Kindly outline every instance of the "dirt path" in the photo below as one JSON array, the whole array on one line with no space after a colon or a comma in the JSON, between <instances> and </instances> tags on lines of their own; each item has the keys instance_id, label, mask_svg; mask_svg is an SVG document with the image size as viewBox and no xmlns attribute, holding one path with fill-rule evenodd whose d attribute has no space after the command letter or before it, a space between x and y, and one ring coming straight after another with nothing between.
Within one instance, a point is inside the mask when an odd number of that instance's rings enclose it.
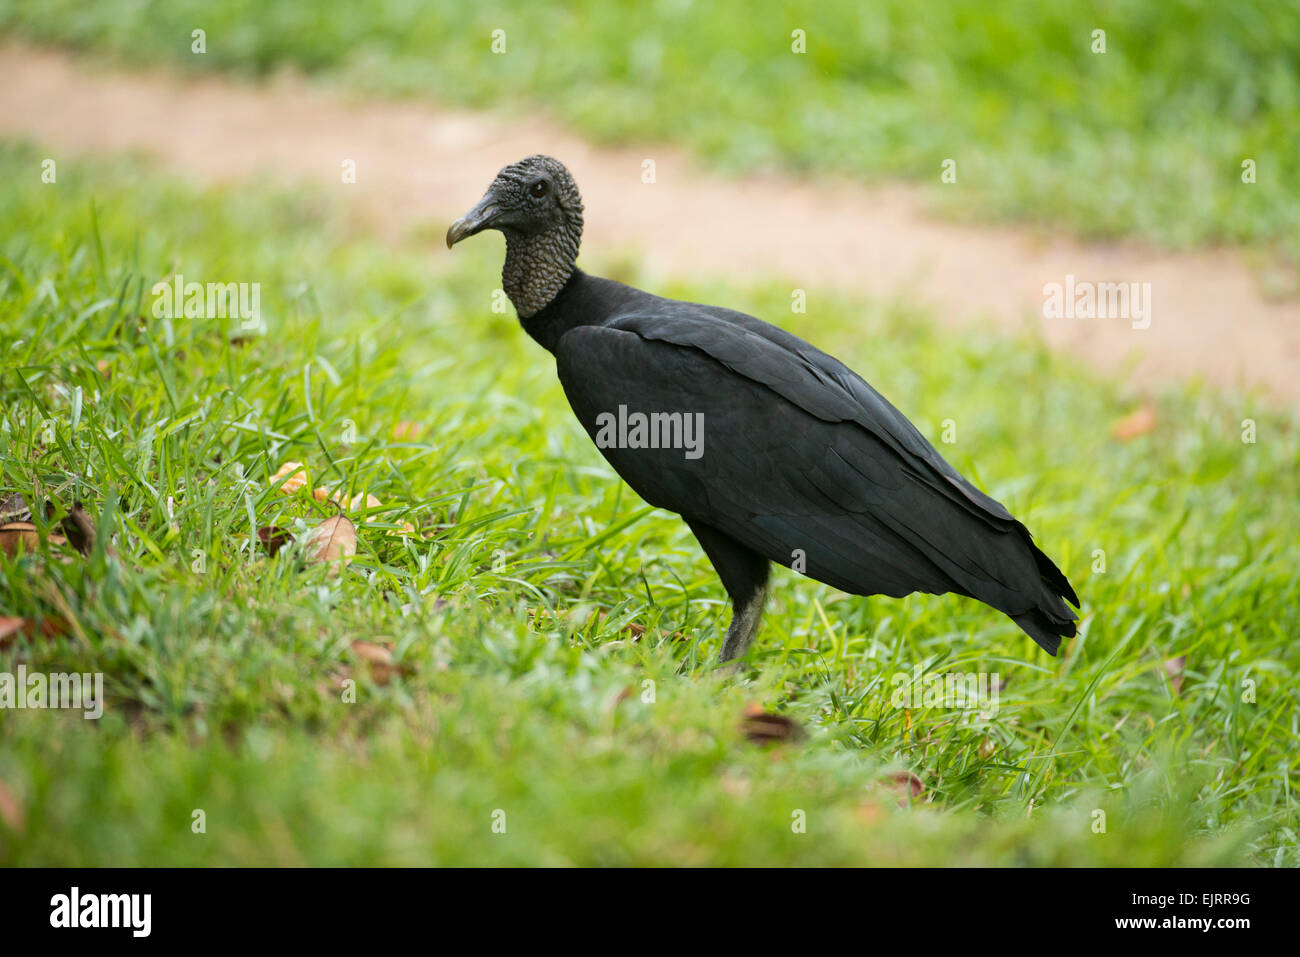
<instances>
[{"instance_id":1,"label":"dirt path","mask_svg":"<svg viewBox=\"0 0 1300 957\"><path fill-rule=\"evenodd\" d=\"M593 147L542 119L513 121L422 104L352 101L339 91L285 79L266 86L245 85L223 78L183 79L168 73L122 73L96 69L63 54L12 46L0 48L0 136L27 138L58 152L145 151L174 173L207 183L256 176L312 180L339 187L339 197L382 231L399 236L415 225L433 225L433 235L476 201L498 167L534 152L552 153L573 169L587 204L586 248L605 255L632 252L651 273L730 278L783 277L807 291L813 316L818 291L833 288L931 305L942 320L958 323L986 317L1007 328L1035 324L1051 345L1113 371L1135 350L1137 384L1200 376L1218 386L1259 386L1291 405L1300 399L1300 303L1266 301L1238 252L1164 253L1136 244L1090 245L1025 229L962 226L927 216L919 189L906 186L872 188L771 176L724 179L704 171L675 149L657 146L613 150ZM1121 281L1151 283L1152 305L1150 328L1135 329L1129 319L1044 319L1044 284L1066 282L1066 275L1093 282ZM356 160L357 185L341 186L342 160ZM642 163L654 159L656 183L642 183Z\"/></svg>"}]
</instances>

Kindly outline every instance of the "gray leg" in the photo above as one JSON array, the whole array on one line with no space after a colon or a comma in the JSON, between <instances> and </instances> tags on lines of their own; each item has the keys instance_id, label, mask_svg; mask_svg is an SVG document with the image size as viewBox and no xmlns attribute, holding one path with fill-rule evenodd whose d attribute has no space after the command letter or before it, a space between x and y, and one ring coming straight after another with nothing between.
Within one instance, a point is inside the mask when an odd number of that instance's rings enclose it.
<instances>
[{"instance_id":1,"label":"gray leg","mask_svg":"<svg viewBox=\"0 0 1300 957\"><path fill-rule=\"evenodd\" d=\"M688 520L688 524L715 568L733 604L733 616L724 640L720 661L730 661L745 654L758 631L767 590L770 565L766 558L710 526Z\"/></svg>"},{"instance_id":2,"label":"gray leg","mask_svg":"<svg viewBox=\"0 0 1300 957\"><path fill-rule=\"evenodd\" d=\"M747 651L759 629L768 588L766 580L744 603L733 603L733 616L724 640L723 648L719 660L725 662L743 656Z\"/></svg>"}]
</instances>

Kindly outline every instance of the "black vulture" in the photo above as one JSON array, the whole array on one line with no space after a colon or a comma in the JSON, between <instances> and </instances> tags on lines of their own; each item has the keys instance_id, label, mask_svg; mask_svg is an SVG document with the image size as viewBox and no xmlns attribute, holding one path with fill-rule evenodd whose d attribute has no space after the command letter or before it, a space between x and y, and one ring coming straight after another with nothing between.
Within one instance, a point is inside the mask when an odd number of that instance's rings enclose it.
<instances>
[{"instance_id":1,"label":"black vulture","mask_svg":"<svg viewBox=\"0 0 1300 957\"><path fill-rule=\"evenodd\" d=\"M537 154L501 170L481 201L447 230L447 247L488 228L500 230L507 240L502 284L528 334L554 355L559 379L576 416L618 474L649 504L681 514L711 561L734 606L720 660L743 656L758 629L772 560L854 595L959 594L980 600L1007 615L1051 655L1075 630L1077 597L1067 579L1005 508L962 477L897 409L844 364L776 326L730 309L662 298L576 268L584 211L575 181L563 163Z\"/></svg>"}]
</instances>

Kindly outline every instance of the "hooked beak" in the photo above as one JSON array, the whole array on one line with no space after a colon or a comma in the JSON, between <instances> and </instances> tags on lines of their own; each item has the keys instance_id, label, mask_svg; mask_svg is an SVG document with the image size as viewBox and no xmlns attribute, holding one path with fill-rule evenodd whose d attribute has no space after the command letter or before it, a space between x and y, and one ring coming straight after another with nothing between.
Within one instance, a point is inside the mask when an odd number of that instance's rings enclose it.
<instances>
[{"instance_id":1,"label":"hooked beak","mask_svg":"<svg viewBox=\"0 0 1300 957\"><path fill-rule=\"evenodd\" d=\"M492 227L495 218L499 212L494 195L490 191L467 213L451 224L446 235L447 248L451 249L456 243L485 229Z\"/></svg>"}]
</instances>

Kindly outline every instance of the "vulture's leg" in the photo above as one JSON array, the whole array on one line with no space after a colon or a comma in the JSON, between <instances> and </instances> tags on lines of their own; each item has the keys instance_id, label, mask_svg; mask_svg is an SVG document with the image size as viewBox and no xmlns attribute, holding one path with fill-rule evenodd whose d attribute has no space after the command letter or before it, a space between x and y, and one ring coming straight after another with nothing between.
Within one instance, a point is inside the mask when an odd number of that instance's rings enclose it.
<instances>
[{"instance_id":1,"label":"vulture's leg","mask_svg":"<svg viewBox=\"0 0 1300 957\"><path fill-rule=\"evenodd\" d=\"M726 662L744 655L759 628L768 582L770 567L767 559L709 525L688 520L689 526L716 570L733 604L733 616L724 640L720 661Z\"/></svg>"}]
</instances>

